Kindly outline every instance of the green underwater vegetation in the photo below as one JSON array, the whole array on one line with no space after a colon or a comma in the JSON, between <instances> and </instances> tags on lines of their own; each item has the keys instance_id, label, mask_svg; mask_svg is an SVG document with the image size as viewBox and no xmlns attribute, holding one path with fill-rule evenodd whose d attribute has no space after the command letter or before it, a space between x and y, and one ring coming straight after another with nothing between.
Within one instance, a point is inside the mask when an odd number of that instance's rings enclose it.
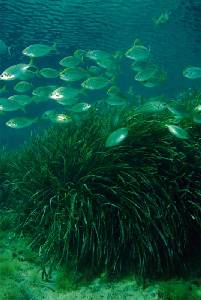
<instances>
[{"instance_id":1,"label":"green underwater vegetation","mask_svg":"<svg viewBox=\"0 0 201 300\"><path fill-rule=\"evenodd\" d=\"M159 285L158 293L159 299L164 300L200 300L201 298L201 290L199 290L196 286L191 283L187 281L179 280L174 279L166 282L161 282Z\"/></svg>"},{"instance_id":2,"label":"green underwater vegetation","mask_svg":"<svg viewBox=\"0 0 201 300\"><path fill-rule=\"evenodd\" d=\"M43 275L47 280L51 275L51 269L60 264L70 266L77 271L87 270L95 275L104 272L111 274L132 272L140 278L187 274L192 257L200 257L201 198L200 167L201 146L200 141L200 124L194 123L192 118L183 116L179 124L188 134L189 138L184 140L172 135L166 126L170 124L178 124L178 120L167 108L162 111L142 111L134 106L129 108L109 108L105 111L102 103L94 108L88 111L85 118L74 124L70 123L64 127L56 125L48 129L42 134L35 136L14 154L10 162L9 179L12 188L10 194L11 203L18 215L17 231L31 237L30 246L39 251L39 255L43 266ZM105 142L111 133L122 127L128 128L128 135L120 145L107 148ZM200 92L186 95L187 106L192 111L200 100Z\"/></svg>"},{"instance_id":3,"label":"green underwater vegetation","mask_svg":"<svg viewBox=\"0 0 201 300\"><path fill-rule=\"evenodd\" d=\"M10 155L5 147L3 147L0 151L0 209L4 206L6 202L6 208L8 203L9 189L9 182L8 177L9 171ZM2 220L0 221L1 223L2 221Z\"/></svg>"},{"instance_id":4,"label":"green underwater vegetation","mask_svg":"<svg viewBox=\"0 0 201 300\"><path fill-rule=\"evenodd\" d=\"M26 288L20 283L19 270L21 266L18 260L13 259L10 253L11 252L6 252L2 254L0 254L0 299L3 300L27 300L32 299Z\"/></svg>"}]
</instances>

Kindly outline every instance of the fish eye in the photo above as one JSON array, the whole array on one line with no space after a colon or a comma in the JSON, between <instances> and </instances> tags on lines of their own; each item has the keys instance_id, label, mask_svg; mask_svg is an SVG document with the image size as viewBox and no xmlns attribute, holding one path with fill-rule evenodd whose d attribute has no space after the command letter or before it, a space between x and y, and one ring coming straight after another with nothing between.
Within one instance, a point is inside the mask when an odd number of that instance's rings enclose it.
<instances>
[{"instance_id":1,"label":"fish eye","mask_svg":"<svg viewBox=\"0 0 201 300\"><path fill-rule=\"evenodd\" d=\"M62 98L62 96L59 92L55 92L53 95L54 97L60 99L58 98Z\"/></svg>"}]
</instances>

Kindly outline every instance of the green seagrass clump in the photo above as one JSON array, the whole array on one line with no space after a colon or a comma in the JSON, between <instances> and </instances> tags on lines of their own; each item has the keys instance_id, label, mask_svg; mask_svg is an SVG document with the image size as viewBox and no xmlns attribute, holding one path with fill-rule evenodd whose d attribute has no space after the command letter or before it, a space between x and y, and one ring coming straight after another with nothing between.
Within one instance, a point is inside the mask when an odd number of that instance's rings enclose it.
<instances>
[{"instance_id":1,"label":"green seagrass clump","mask_svg":"<svg viewBox=\"0 0 201 300\"><path fill-rule=\"evenodd\" d=\"M9 195L10 189L9 173L10 167L10 162L12 161L11 156L12 156L8 149L4 147L3 146L0 150L0 209L5 207L9 207L8 202Z\"/></svg>"},{"instance_id":2,"label":"green seagrass clump","mask_svg":"<svg viewBox=\"0 0 201 300\"><path fill-rule=\"evenodd\" d=\"M199 253L200 246L201 208L201 183L200 179L201 169L200 159L201 155L201 143L198 133L201 129L201 125L192 123L191 119L185 121L184 126L191 138L184 140L178 139L169 132L166 125L172 122L172 114L166 110L159 113L145 114L136 109L112 109L108 112L99 109L91 113L90 117L77 124L69 124L65 127L56 126L49 129L43 134L35 137L20 150L9 174L15 188L13 192L14 202L20 215L20 230L29 233L33 238L32 245L40 250L40 254L44 263L56 264L63 262L73 265L75 269L89 268L95 272L107 270L111 272L132 270L140 276L165 274L166 275L183 271L188 262L188 257ZM119 128L128 128L128 135L119 145L112 147L105 147L105 143L109 135Z\"/></svg>"},{"instance_id":3,"label":"green seagrass clump","mask_svg":"<svg viewBox=\"0 0 201 300\"><path fill-rule=\"evenodd\" d=\"M201 292L199 287L186 281L182 280L179 280L173 279L171 280L166 282L162 282L159 284L158 291L159 299L164 300L200 300L201 298Z\"/></svg>"}]
</instances>

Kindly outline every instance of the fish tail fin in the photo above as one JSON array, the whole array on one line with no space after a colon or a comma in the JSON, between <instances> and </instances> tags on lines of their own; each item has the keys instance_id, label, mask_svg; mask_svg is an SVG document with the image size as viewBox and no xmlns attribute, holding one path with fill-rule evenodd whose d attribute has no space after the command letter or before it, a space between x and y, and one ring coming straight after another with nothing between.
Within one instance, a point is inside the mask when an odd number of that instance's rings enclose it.
<instances>
[{"instance_id":1,"label":"fish tail fin","mask_svg":"<svg viewBox=\"0 0 201 300\"><path fill-rule=\"evenodd\" d=\"M37 116L34 120L35 124L36 123L42 120L42 116Z\"/></svg>"},{"instance_id":2,"label":"fish tail fin","mask_svg":"<svg viewBox=\"0 0 201 300\"><path fill-rule=\"evenodd\" d=\"M13 56L12 55L11 51L12 47L8 47L8 52L9 56Z\"/></svg>"},{"instance_id":3,"label":"fish tail fin","mask_svg":"<svg viewBox=\"0 0 201 300\"><path fill-rule=\"evenodd\" d=\"M52 46L52 49L55 50L57 49L58 42L54 42Z\"/></svg>"},{"instance_id":4,"label":"fish tail fin","mask_svg":"<svg viewBox=\"0 0 201 300\"><path fill-rule=\"evenodd\" d=\"M21 106L20 109L21 110L25 113L26 113L26 110L24 106Z\"/></svg>"},{"instance_id":5,"label":"fish tail fin","mask_svg":"<svg viewBox=\"0 0 201 300\"><path fill-rule=\"evenodd\" d=\"M30 58L29 64L31 67L34 66L34 58L32 58L34 57Z\"/></svg>"},{"instance_id":6,"label":"fish tail fin","mask_svg":"<svg viewBox=\"0 0 201 300\"><path fill-rule=\"evenodd\" d=\"M7 92L7 90L8 90L6 85L4 85L1 90L3 92Z\"/></svg>"},{"instance_id":7,"label":"fish tail fin","mask_svg":"<svg viewBox=\"0 0 201 300\"><path fill-rule=\"evenodd\" d=\"M156 17L154 17L153 16L152 21L155 26L158 26L158 22L156 21L158 21Z\"/></svg>"},{"instance_id":8,"label":"fish tail fin","mask_svg":"<svg viewBox=\"0 0 201 300\"><path fill-rule=\"evenodd\" d=\"M84 96L88 95L87 94L87 92L85 88L83 86L80 91L80 94Z\"/></svg>"},{"instance_id":9,"label":"fish tail fin","mask_svg":"<svg viewBox=\"0 0 201 300\"><path fill-rule=\"evenodd\" d=\"M34 58L31 58L28 64L30 68L33 68L34 70L38 70L38 68L35 64Z\"/></svg>"},{"instance_id":10,"label":"fish tail fin","mask_svg":"<svg viewBox=\"0 0 201 300\"><path fill-rule=\"evenodd\" d=\"M111 79L109 80L111 84L116 85L117 85L117 75L115 75L117 74L113 75Z\"/></svg>"},{"instance_id":11,"label":"fish tail fin","mask_svg":"<svg viewBox=\"0 0 201 300\"><path fill-rule=\"evenodd\" d=\"M122 59L124 55L123 51L115 51L115 53L113 55L114 58L119 61L120 60Z\"/></svg>"},{"instance_id":12,"label":"fish tail fin","mask_svg":"<svg viewBox=\"0 0 201 300\"><path fill-rule=\"evenodd\" d=\"M38 68L35 73L35 74L37 78L41 78L42 77Z\"/></svg>"},{"instance_id":13,"label":"fish tail fin","mask_svg":"<svg viewBox=\"0 0 201 300\"><path fill-rule=\"evenodd\" d=\"M52 51L58 53L59 53L58 48L59 40L58 40L54 42L52 46Z\"/></svg>"}]
</instances>

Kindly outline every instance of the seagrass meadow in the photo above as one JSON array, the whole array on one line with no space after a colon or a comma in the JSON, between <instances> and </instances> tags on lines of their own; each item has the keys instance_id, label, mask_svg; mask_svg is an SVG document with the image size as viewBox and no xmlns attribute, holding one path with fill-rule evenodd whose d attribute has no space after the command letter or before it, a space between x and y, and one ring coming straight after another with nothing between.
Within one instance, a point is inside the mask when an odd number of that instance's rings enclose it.
<instances>
[{"instance_id":1,"label":"seagrass meadow","mask_svg":"<svg viewBox=\"0 0 201 300\"><path fill-rule=\"evenodd\" d=\"M33 137L20 148L12 152L1 150L1 198L3 197L2 207L11 209L15 212L16 232L30 238L30 247L39 252L44 277L52 276L45 270L49 266L53 269L59 264L81 272L87 270L92 276L104 272L113 277L122 274L133 274L141 279L162 277L166 278L174 275L185 276L195 271L195 265L197 265L197 275L201 276L199 266L201 246L201 141L200 136L201 124L194 123L190 117L182 119L182 126L189 134L189 139L178 139L168 131L167 124L173 123L173 115L167 110L160 112L152 112L132 106L121 109L112 107L106 110L100 105L87 112L79 123L64 126L56 125ZM121 127L128 127L128 137L118 146L106 148L105 143L110 132ZM185 96L186 105L191 111L199 103L201 94L196 91Z\"/></svg>"}]
</instances>

